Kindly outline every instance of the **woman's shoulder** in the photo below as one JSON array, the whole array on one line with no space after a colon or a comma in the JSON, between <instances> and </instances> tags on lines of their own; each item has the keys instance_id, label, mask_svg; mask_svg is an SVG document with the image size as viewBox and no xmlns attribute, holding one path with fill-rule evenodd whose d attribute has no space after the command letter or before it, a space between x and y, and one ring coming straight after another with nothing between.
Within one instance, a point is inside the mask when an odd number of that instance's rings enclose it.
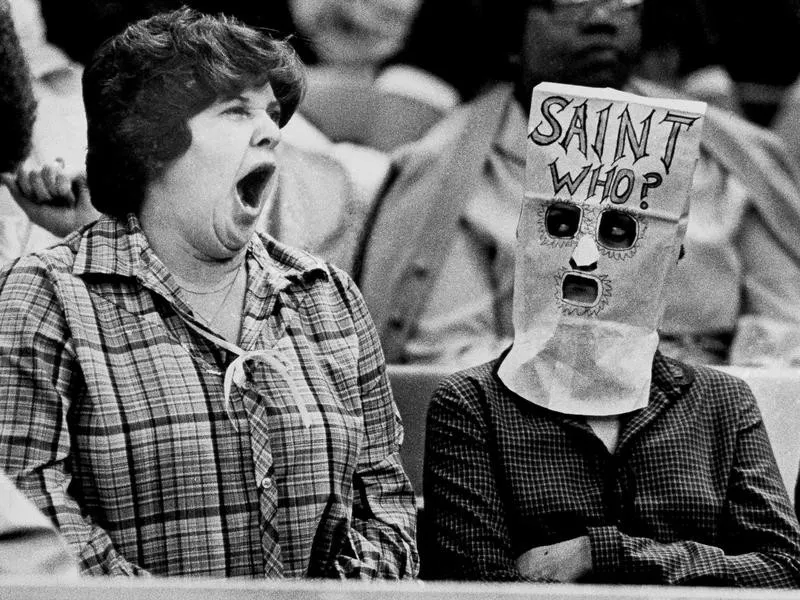
<instances>
[{"instance_id":1,"label":"woman's shoulder","mask_svg":"<svg viewBox=\"0 0 800 600\"><path fill-rule=\"evenodd\" d=\"M336 295L361 296L348 273L343 269L315 254L282 242L267 234L259 232L257 236L263 250L257 248L256 253L265 252L264 256L280 274L284 278L296 284L294 289L317 295L326 295L332 293Z\"/></svg>"},{"instance_id":2,"label":"woman's shoulder","mask_svg":"<svg viewBox=\"0 0 800 600\"><path fill-rule=\"evenodd\" d=\"M73 245L74 240L70 237L47 248L26 254L19 257L4 266L0 272L0 281L4 282L13 281L20 277L32 281L42 277L46 277L47 273L62 272L69 272L74 264L77 248Z\"/></svg>"}]
</instances>

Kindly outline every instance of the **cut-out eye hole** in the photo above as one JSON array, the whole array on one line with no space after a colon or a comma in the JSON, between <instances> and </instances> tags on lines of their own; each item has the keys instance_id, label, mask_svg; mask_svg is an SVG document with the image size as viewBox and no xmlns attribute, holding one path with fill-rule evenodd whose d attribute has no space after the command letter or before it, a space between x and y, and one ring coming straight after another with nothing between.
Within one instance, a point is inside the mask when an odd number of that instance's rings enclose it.
<instances>
[{"instance_id":1,"label":"cut-out eye hole","mask_svg":"<svg viewBox=\"0 0 800 600\"><path fill-rule=\"evenodd\" d=\"M581 209L575 205L563 203L555 203L548 207L545 217L546 226L548 234L554 237L561 238L571 238L575 236L579 228L581 213Z\"/></svg>"},{"instance_id":2,"label":"cut-out eye hole","mask_svg":"<svg viewBox=\"0 0 800 600\"><path fill-rule=\"evenodd\" d=\"M606 210L601 214L598 229L598 241L604 246L610 249L621 250L625 250L631 248L634 244L637 234L637 220L629 214L618 210Z\"/></svg>"}]
</instances>

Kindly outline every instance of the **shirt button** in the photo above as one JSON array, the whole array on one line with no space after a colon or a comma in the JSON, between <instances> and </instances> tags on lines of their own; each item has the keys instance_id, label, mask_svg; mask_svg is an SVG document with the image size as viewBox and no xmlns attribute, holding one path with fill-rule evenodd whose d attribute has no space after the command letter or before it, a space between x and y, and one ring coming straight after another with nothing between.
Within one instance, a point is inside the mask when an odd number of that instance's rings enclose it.
<instances>
[{"instance_id":1,"label":"shirt button","mask_svg":"<svg viewBox=\"0 0 800 600\"><path fill-rule=\"evenodd\" d=\"M270 487L272 484L272 478L268 476L262 479L261 483L261 487L264 488Z\"/></svg>"}]
</instances>

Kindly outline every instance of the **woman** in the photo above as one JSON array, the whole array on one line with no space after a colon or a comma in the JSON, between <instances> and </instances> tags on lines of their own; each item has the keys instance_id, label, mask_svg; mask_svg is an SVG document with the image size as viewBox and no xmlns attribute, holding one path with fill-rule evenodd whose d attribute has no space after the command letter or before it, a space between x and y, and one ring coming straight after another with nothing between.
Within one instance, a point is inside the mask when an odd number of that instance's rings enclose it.
<instances>
[{"instance_id":1,"label":"woman","mask_svg":"<svg viewBox=\"0 0 800 600\"><path fill-rule=\"evenodd\" d=\"M134 24L99 50L83 77L88 130L87 174L93 205L106 216L47 251L20 259L0 276L0 379L5 399L0 422L0 461L17 485L51 517L79 555L83 573L234 576L407 577L416 574L413 493L397 456L402 430L390 392L377 337L358 291L341 271L253 232L275 177L275 147L303 92L301 65L288 46L224 17L214 18L183 9Z\"/></svg>"}]
</instances>

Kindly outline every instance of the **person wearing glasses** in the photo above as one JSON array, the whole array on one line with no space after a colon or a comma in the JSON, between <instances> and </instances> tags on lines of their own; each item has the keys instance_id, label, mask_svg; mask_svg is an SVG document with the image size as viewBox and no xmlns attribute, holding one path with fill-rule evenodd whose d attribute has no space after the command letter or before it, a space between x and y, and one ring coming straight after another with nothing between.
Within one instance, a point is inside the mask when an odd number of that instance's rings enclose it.
<instances>
[{"instance_id":1,"label":"person wearing glasses","mask_svg":"<svg viewBox=\"0 0 800 600\"><path fill-rule=\"evenodd\" d=\"M423 2L414 30L437 32L436 53L422 49L415 54L419 65L456 86L469 101L396 159L397 176L378 206L369 229L356 277L378 328L388 361L474 365L495 355L510 342L514 235L521 204L527 118L532 86L542 81L621 89L646 96L677 97L677 92L633 76L643 43L642 18L643 0L523 0L506 3L478 1L465 8L460 1ZM792 354L772 337L800 324L800 251L795 236L800 227L800 187L781 146L768 132L720 109L709 106L692 193L692 209L686 241L686 254L667 292L661 347L667 354L700 363L768 363ZM473 178L449 206L450 237L432 253L406 250L429 219L437 217L431 197L439 198L468 177ZM482 152L468 172L457 161L445 162L458 153L464 164L468 152ZM413 54L416 36L410 37L406 52ZM455 13L460 15L459 27L448 27ZM486 130L468 137L482 125ZM400 274L387 281L387 272ZM492 43L474 43L488 37ZM421 290L416 299L409 290Z\"/></svg>"}]
</instances>

